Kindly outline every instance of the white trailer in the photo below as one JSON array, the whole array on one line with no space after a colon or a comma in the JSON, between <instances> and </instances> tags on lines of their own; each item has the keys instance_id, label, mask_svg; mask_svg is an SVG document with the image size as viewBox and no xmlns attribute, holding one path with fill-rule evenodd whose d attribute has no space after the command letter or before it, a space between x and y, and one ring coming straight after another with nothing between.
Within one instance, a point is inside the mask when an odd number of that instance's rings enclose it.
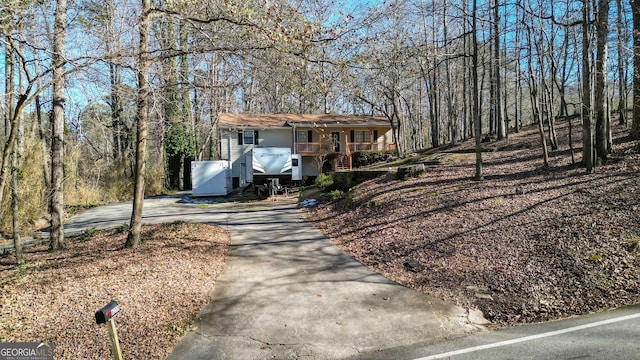
<instances>
[{"instance_id":1,"label":"white trailer","mask_svg":"<svg viewBox=\"0 0 640 360\"><path fill-rule=\"evenodd\" d=\"M291 181L302 181L302 158L300 154L292 154L290 148L268 147L256 147L252 149L251 158L251 178L258 184L264 183L270 179L277 178L282 182L288 183Z\"/></svg>"},{"instance_id":2,"label":"white trailer","mask_svg":"<svg viewBox=\"0 0 640 360\"><path fill-rule=\"evenodd\" d=\"M261 147L255 147L252 151L252 168L254 177L257 175L270 175L274 176L290 174L292 169L291 152L291 148Z\"/></svg>"},{"instance_id":3,"label":"white trailer","mask_svg":"<svg viewBox=\"0 0 640 360\"><path fill-rule=\"evenodd\" d=\"M292 163L291 180L294 181L301 181L303 177L302 174L302 156L299 154L293 154L291 155Z\"/></svg>"},{"instance_id":4,"label":"white trailer","mask_svg":"<svg viewBox=\"0 0 640 360\"><path fill-rule=\"evenodd\" d=\"M230 162L226 160L221 160L217 161L195 161L191 163L192 189L192 196L196 197L201 196L225 196L232 192L232 179Z\"/></svg>"}]
</instances>

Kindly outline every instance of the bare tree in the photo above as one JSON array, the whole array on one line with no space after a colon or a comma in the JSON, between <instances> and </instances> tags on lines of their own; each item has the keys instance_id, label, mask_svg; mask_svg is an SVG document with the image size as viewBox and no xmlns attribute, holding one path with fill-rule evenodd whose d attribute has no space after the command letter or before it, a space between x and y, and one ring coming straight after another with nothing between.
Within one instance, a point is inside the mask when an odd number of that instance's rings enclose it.
<instances>
[{"instance_id":1,"label":"bare tree","mask_svg":"<svg viewBox=\"0 0 640 360\"><path fill-rule=\"evenodd\" d=\"M51 227L49 247L53 250L64 248L65 244L63 224L64 224L64 127L65 123L64 119L65 93L65 73L66 53L65 48L67 13L67 0L57 0L54 23L53 64L53 105L51 125L51 198L50 202L51 220Z\"/></svg>"},{"instance_id":2,"label":"bare tree","mask_svg":"<svg viewBox=\"0 0 640 360\"><path fill-rule=\"evenodd\" d=\"M607 89L607 39L609 32L608 26L609 14L609 0L598 0L598 7L596 17L597 51L596 49L595 78L595 129L596 127L595 140L596 153L599 160L606 161L610 150L610 145L609 140L610 136L610 120L608 108Z\"/></svg>"},{"instance_id":3,"label":"bare tree","mask_svg":"<svg viewBox=\"0 0 640 360\"><path fill-rule=\"evenodd\" d=\"M145 189L146 163L147 129L150 95L149 73L150 65L149 53L150 45L150 22L151 0L141 0L141 9L139 31L138 62L138 67L136 71L138 86L137 129L136 144L135 176L133 206L130 224L130 230L124 247L136 247L141 243L142 214L144 201Z\"/></svg>"},{"instance_id":4,"label":"bare tree","mask_svg":"<svg viewBox=\"0 0 640 360\"><path fill-rule=\"evenodd\" d=\"M11 126L19 126L18 123L22 121L20 116L17 117L17 121L12 121L15 113L14 105L15 99L14 94L16 93L15 89L16 61L16 53L13 47L13 41L6 41L5 52L5 90L7 94L5 103L4 120L4 131L5 135L11 133ZM18 264L23 263L23 252L20 234L19 209L18 206L19 202L18 185L18 168L19 156L18 147L15 143L9 150L12 152L11 165L11 194L12 216L12 235L16 260ZM3 14L3 17L13 18L15 16L8 9L9 13ZM13 31L12 27L13 21L7 23L9 34ZM18 130L17 134L18 138L16 142L20 142L22 134ZM10 34L6 37L8 38L13 34Z\"/></svg>"},{"instance_id":5,"label":"bare tree","mask_svg":"<svg viewBox=\"0 0 640 360\"><path fill-rule=\"evenodd\" d=\"M626 70L628 63L626 60L625 44L627 40L625 25L624 7L623 6L622 0L616 0L617 18L617 50L618 54L617 58L618 72L618 101L619 123L621 125L627 125L627 74Z\"/></svg>"},{"instance_id":6,"label":"bare tree","mask_svg":"<svg viewBox=\"0 0 640 360\"><path fill-rule=\"evenodd\" d=\"M549 167L549 159L546 139L544 131L543 116L540 101L539 85L543 82L537 79L543 75L536 73L533 61L533 51L534 43L539 42L532 38L536 36L532 28L529 28L527 34L529 55L527 58L529 85L530 96L532 108L532 116L537 122L541 146L543 153L543 165L545 168ZM539 55L537 60L541 63Z\"/></svg>"},{"instance_id":7,"label":"bare tree","mask_svg":"<svg viewBox=\"0 0 640 360\"><path fill-rule=\"evenodd\" d=\"M636 139L640 139L640 0L630 0L633 20L633 83L633 112L631 132L631 136Z\"/></svg>"},{"instance_id":8,"label":"bare tree","mask_svg":"<svg viewBox=\"0 0 640 360\"><path fill-rule=\"evenodd\" d=\"M493 35L494 39L493 48L493 61L492 63L494 79L493 78L494 84L493 88L494 94L493 96L494 100L492 104L494 111L495 120L497 124L497 138L500 140L506 137L507 130L505 124L505 119L503 113L501 95L502 89L501 76L501 72L500 68L501 64L501 45L500 41L501 37L500 30L500 22L499 5L498 0L494 0L492 5L493 7Z\"/></svg>"},{"instance_id":9,"label":"bare tree","mask_svg":"<svg viewBox=\"0 0 640 360\"><path fill-rule=\"evenodd\" d=\"M583 132L583 166L585 166L588 173L593 173L595 164L593 140L592 121L593 117L591 108L592 102L592 85L591 74L592 54L591 27L590 29L591 19L591 7L590 0L586 0L583 5L582 40L583 49L582 78L582 110Z\"/></svg>"},{"instance_id":10,"label":"bare tree","mask_svg":"<svg viewBox=\"0 0 640 360\"><path fill-rule=\"evenodd\" d=\"M471 80L473 84L472 97L472 105L473 107L472 114L474 121L476 153L476 164L475 179L481 181L484 179L482 157L482 130L480 118L479 96L478 83L478 74L477 70L478 66L478 42L477 19L478 9L477 4L478 0L472 0L472 26L471 30L472 42L472 78Z\"/></svg>"}]
</instances>

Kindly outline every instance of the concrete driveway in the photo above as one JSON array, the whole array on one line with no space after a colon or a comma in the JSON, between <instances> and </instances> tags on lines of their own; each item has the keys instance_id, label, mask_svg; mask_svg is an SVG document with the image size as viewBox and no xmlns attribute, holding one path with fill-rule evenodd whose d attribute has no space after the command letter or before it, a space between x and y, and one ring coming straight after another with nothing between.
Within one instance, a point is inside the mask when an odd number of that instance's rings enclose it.
<instances>
[{"instance_id":1,"label":"concrete driveway","mask_svg":"<svg viewBox=\"0 0 640 360\"><path fill-rule=\"evenodd\" d=\"M232 240L231 249L225 271L211 291L212 301L198 315L192 328L175 348L169 359L337 359L355 357L370 352L438 342L445 338L478 330L482 321L472 316L464 309L401 286L368 269L342 251L305 220L304 210L299 209L294 200L282 198L275 202L229 203L206 205L184 204L179 196L145 200L144 223L169 222L179 220L200 222L218 225L228 230ZM116 204L89 210L71 219L65 226L70 235L88 227L113 227L129 222L131 204Z\"/></svg>"}]
</instances>

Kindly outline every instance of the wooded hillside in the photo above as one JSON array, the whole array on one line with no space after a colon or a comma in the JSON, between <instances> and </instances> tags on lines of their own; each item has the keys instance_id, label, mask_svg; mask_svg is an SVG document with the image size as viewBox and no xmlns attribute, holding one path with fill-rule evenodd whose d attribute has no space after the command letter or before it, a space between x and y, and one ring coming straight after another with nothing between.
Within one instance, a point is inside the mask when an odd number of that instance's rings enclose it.
<instances>
[{"instance_id":1,"label":"wooded hillside","mask_svg":"<svg viewBox=\"0 0 640 360\"><path fill-rule=\"evenodd\" d=\"M481 183L468 176L474 167L474 144L469 141L443 151L419 153L409 158L411 163L438 163L427 167L426 173L416 178L396 179L393 172L363 183L346 192L341 200L327 202L310 212L310 216L318 227L347 252L372 269L401 284L471 309L480 309L493 326L546 321L638 303L640 299L640 216L638 212L640 184L640 149L637 141L630 141L619 124L614 127L614 146L608 164L599 168L596 174L587 174L572 164L569 155L568 126L558 127L559 152L550 157L550 168L545 168L541 159L535 128L530 127L510 139L486 144L485 161L490 172Z\"/></svg>"},{"instance_id":2,"label":"wooded hillside","mask_svg":"<svg viewBox=\"0 0 640 360\"><path fill-rule=\"evenodd\" d=\"M617 1L530 0L509 2L471 0L330 2L318 0L190 1L125 0L47 1L0 0L0 42L3 77L0 110L5 125L1 127L0 202L2 232L17 239L43 216L51 224L51 249L64 248L63 224L68 205L88 205L123 199L134 199L127 246L138 244L143 195L183 188L188 179L184 171L190 160L216 159L218 150L217 115L222 112L371 114L386 116L394 130L400 157L416 151L476 138L475 178L481 180L485 174L480 144L487 134L500 141L530 124L537 125L540 155L545 166L553 166L552 157L559 156L557 126L568 118L581 119L583 154L576 158L590 174L598 164L607 163L612 144L611 114L619 113L619 121L635 138L640 132L640 111L631 120L627 113L640 93L631 89L640 86L640 54L633 45L640 28L640 5L637 0Z\"/></svg>"}]
</instances>

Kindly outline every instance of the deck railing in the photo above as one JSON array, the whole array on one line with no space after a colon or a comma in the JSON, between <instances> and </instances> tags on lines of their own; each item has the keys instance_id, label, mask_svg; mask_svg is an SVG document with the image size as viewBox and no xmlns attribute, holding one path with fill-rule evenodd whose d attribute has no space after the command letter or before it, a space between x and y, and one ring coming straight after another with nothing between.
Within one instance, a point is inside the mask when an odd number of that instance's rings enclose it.
<instances>
[{"instance_id":1,"label":"deck railing","mask_svg":"<svg viewBox=\"0 0 640 360\"><path fill-rule=\"evenodd\" d=\"M392 150L396 148L394 144L379 142L359 142L357 143L349 143L348 145L351 152L368 151Z\"/></svg>"},{"instance_id":2,"label":"deck railing","mask_svg":"<svg viewBox=\"0 0 640 360\"><path fill-rule=\"evenodd\" d=\"M303 155L324 155L338 153L332 143L326 142L300 142L296 144L296 152ZM377 142L360 142L358 143L348 143L347 147L343 153L352 153L362 151L391 150L396 148L395 144L391 143Z\"/></svg>"},{"instance_id":3,"label":"deck railing","mask_svg":"<svg viewBox=\"0 0 640 360\"><path fill-rule=\"evenodd\" d=\"M300 142L296 144L296 149L297 153L302 154L327 154L335 152L333 148L333 144L326 142Z\"/></svg>"}]
</instances>

